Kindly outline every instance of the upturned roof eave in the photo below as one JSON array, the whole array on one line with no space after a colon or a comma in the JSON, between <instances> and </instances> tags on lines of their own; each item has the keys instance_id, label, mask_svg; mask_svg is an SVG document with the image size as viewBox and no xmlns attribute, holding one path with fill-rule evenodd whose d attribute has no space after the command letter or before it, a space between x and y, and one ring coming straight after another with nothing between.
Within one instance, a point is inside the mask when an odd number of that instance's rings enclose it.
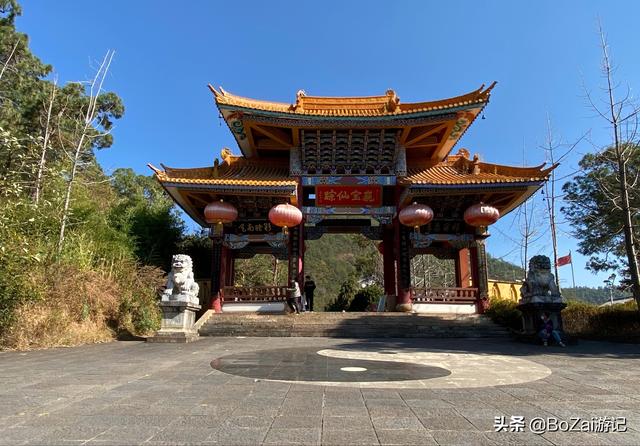
<instances>
[{"instance_id":1,"label":"upturned roof eave","mask_svg":"<svg viewBox=\"0 0 640 446\"><path fill-rule=\"evenodd\" d=\"M429 118L438 115L454 113L461 111L477 108L483 109L488 103L488 101L431 110L411 112L395 114L358 116L359 115L349 115L303 114L292 112L285 112L259 109L236 105L217 104L218 109L222 114L222 110L237 111L258 116L306 121L334 121L339 120L343 121L370 122L388 121L390 122L411 119Z\"/></svg>"}]
</instances>

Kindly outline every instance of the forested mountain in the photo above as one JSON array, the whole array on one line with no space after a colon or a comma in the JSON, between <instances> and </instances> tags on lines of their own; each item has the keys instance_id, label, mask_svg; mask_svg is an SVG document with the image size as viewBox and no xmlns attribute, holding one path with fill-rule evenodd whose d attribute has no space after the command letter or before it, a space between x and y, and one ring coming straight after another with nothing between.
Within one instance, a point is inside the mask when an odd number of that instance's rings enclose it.
<instances>
[{"instance_id":1,"label":"forested mountain","mask_svg":"<svg viewBox=\"0 0 640 446\"><path fill-rule=\"evenodd\" d=\"M601 287L594 288L586 287L578 287L574 288L563 288L562 291L563 296L567 299L576 300L597 304L601 304L609 301L611 297L615 300L625 299L626 298L631 297L631 293L621 291L615 288L610 290L609 288Z\"/></svg>"},{"instance_id":2,"label":"forested mountain","mask_svg":"<svg viewBox=\"0 0 640 446\"><path fill-rule=\"evenodd\" d=\"M520 281L524 279L525 273L523 269L519 266L504 260L492 256L488 253L487 257L488 263L488 271L490 279L510 281Z\"/></svg>"},{"instance_id":3,"label":"forested mountain","mask_svg":"<svg viewBox=\"0 0 640 446\"><path fill-rule=\"evenodd\" d=\"M377 249L377 243L358 235L343 234L325 235L319 240L306 240L307 249L305 253L305 274L311 274L317 286L315 302L316 308L321 309L332 300L337 297L341 287L345 283L350 283L355 289L359 284L372 283L382 283L381 257ZM258 255L251 259L240 259L236 261L235 285L240 286L267 285L285 285L287 274L287 261L277 261L270 255ZM203 257L203 261L207 262L207 257Z\"/></svg>"},{"instance_id":4,"label":"forested mountain","mask_svg":"<svg viewBox=\"0 0 640 446\"><path fill-rule=\"evenodd\" d=\"M93 77L81 82L54 81L53 66L44 63L30 51L28 37L15 29L15 18L22 13L17 0L0 0L0 347L25 348L75 344L110 339L120 331L144 333L158 327L157 288L163 281L161 267L165 267L183 234L183 225L170 199L154 179L136 174L130 169L118 169L110 175L104 172L95 157L95 150L109 148L116 137L113 124L124 116L124 105L116 93L106 90L113 52L107 51Z\"/></svg>"},{"instance_id":5,"label":"forested mountain","mask_svg":"<svg viewBox=\"0 0 640 446\"><path fill-rule=\"evenodd\" d=\"M338 234L324 236L318 240L307 241L307 250L305 254L305 274L311 274L317 285L316 296L316 308L321 309L337 297L343 284L349 282L354 286L369 284L383 285L382 270L382 258L377 249L377 243L358 235ZM238 260L236 266L236 285L241 286L262 285L266 284L281 285L286 283L287 263L282 261L276 263L272 257L264 255L250 260ZM415 257L412 266L412 278L415 286L454 286L454 278L453 261L439 260L432 256L423 256L424 258ZM521 281L524 277L524 272L521 267L504 260L488 255L489 279L512 281ZM609 288L600 288L579 287L562 289L564 297L599 304L609 300ZM628 293L613 289L614 300L628 297ZM208 252L205 250L201 261L208 265Z\"/></svg>"}]
</instances>

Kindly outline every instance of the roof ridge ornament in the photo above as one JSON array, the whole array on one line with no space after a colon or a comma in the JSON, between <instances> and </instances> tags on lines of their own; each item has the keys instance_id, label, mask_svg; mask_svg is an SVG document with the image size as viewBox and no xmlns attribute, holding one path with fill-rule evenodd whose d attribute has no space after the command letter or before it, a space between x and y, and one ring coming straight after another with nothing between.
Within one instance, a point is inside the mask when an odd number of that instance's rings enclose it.
<instances>
[{"instance_id":1,"label":"roof ridge ornament","mask_svg":"<svg viewBox=\"0 0 640 446\"><path fill-rule=\"evenodd\" d=\"M460 156L466 159L469 159L470 153L468 149L464 148L460 148L456 154L458 156Z\"/></svg>"},{"instance_id":2,"label":"roof ridge ornament","mask_svg":"<svg viewBox=\"0 0 640 446\"><path fill-rule=\"evenodd\" d=\"M306 96L306 92L302 89L301 89L297 91L296 96L296 101L292 108L294 110L304 110L303 102L303 98Z\"/></svg>"},{"instance_id":3,"label":"roof ridge ornament","mask_svg":"<svg viewBox=\"0 0 640 446\"><path fill-rule=\"evenodd\" d=\"M221 150L220 154L220 158L225 162L230 165L231 159L233 156L231 150L227 147L223 147Z\"/></svg>"},{"instance_id":4,"label":"roof ridge ornament","mask_svg":"<svg viewBox=\"0 0 640 446\"><path fill-rule=\"evenodd\" d=\"M473 155L471 174L476 175L480 174L480 166L479 156L477 153Z\"/></svg>"},{"instance_id":5,"label":"roof ridge ornament","mask_svg":"<svg viewBox=\"0 0 640 446\"><path fill-rule=\"evenodd\" d=\"M209 83L208 86L208 87L212 93L213 93L215 98L220 98L218 97L222 96L213 86L213 85ZM222 88L220 87L219 87L220 89Z\"/></svg>"},{"instance_id":6,"label":"roof ridge ornament","mask_svg":"<svg viewBox=\"0 0 640 446\"><path fill-rule=\"evenodd\" d=\"M388 89L385 94L388 98L387 102L385 105L385 111L391 112L395 112L400 102L400 100L396 93L393 89Z\"/></svg>"},{"instance_id":7,"label":"roof ridge ornament","mask_svg":"<svg viewBox=\"0 0 640 446\"><path fill-rule=\"evenodd\" d=\"M212 177L214 178L218 178L219 176L219 159L217 158L214 160L214 164L212 173Z\"/></svg>"}]
</instances>

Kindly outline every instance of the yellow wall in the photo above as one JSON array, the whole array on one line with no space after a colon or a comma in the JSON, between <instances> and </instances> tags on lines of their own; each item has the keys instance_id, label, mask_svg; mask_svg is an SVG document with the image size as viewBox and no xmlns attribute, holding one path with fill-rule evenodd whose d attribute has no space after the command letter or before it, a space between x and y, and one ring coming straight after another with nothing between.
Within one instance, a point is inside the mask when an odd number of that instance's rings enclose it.
<instances>
[{"instance_id":1,"label":"yellow wall","mask_svg":"<svg viewBox=\"0 0 640 446\"><path fill-rule=\"evenodd\" d=\"M495 298L511 300L517 302L520 297L519 293L520 293L521 282L511 281L501 281L489 279L488 281L489 289L489 294L490 298Z\"/></svg>"}]
</instances>

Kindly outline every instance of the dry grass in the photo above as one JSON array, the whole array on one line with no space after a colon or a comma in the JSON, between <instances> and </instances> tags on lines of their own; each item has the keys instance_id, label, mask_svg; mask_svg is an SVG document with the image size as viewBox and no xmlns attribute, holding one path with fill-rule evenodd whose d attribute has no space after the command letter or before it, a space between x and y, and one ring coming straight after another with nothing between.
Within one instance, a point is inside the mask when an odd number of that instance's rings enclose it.
<instances>
[{"instance_id":1,"label":"dry grass","mask_svg":"<svg viewBox=\"0 0 640 446\"><path fill-rule=\"evenodd\" d=\"M159 270L132 266L126 276L117 277L109 271L89 271L66 265L54 264L39 271L33 272L30 277L31 286L43 291L40 298L22 303L16 308L12 324L4 332L0 343L4 348L22 350L78 345L87 343L106 342L114 339L118 331L123 330L138 334L138 327L143 327L143 331L149 331L155 327L158 318L154 291L161 280L162 275ZM139 322L140 317L151 320Z\"/></svg>"},{"instance_id":2,"label":"dry grass","mask_svg":"<svg viewBox=\"0 0 640 446\"><path fill-rule=\"evenodd\" d=\"M64 346L71 346L89 343L106 342L114 339L114 331L108 328L104 321L88 320L79 322L73 320L75 315L69 313L68 309L50 306L43 302L39 302L35 305L23 304L16 312L16 321L5 335L5 344L9 349L26 350Z\"/></svg>"}]
</instances>

